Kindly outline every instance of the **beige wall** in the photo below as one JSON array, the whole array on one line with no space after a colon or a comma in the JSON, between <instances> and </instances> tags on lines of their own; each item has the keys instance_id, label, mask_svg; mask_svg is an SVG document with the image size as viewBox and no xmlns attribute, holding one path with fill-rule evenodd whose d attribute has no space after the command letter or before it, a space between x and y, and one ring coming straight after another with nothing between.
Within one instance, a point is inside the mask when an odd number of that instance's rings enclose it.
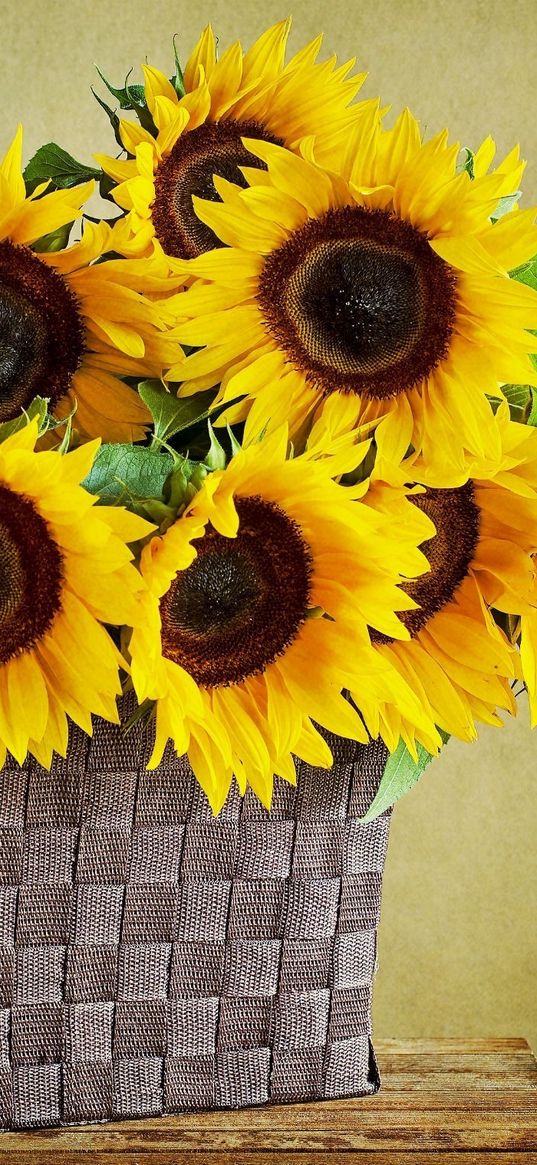
<instances>
[{"instance_id":1,"label":"beige wall","mask_svg":"<svg viewBox=\"0 0 537 1165\"><path fill-rule=\"evenodd\" d=\"M527 1035L537 1048L537 741L522 720L503 731L486 730L474 747L452 743L413 793L396 809L386 877L375 1010L377 1035ZM491 131L503 153L518 139L530 161L525 184L525 204L537 201L537 120L534 109L537 0L329 0L295 0L293 45L297 47L325 26L327 48L344 58L357 52L360 66L371 70L366 95L378 93L396 109L408 103L431 133L448 124L455 139L474 146ZM25 122L28 152L52 138L88 161L93 150L112 148L107 128L89 92L95 60L116 83L145 56L166 71L172 64L171 37L176 31L188 51L203 23L211 18L224 44L239 34L246 44L267 24L288 14L286 5L269 0L258 6L216 0L175 6L168 0L0 0L3 54L1 74L3 112L0 148L6 145L17 120Z\"/></svg>"}]
</instances>

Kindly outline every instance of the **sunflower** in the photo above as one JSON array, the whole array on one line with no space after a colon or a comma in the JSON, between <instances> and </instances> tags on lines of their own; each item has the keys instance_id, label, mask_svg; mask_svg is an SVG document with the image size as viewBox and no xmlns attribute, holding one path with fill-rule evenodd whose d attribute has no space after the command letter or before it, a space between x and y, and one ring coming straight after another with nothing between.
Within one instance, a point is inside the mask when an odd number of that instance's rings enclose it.
<instances>
[{"instance_id":1,"label":"sunflower","mask_svg":"<svg viewBox=\"0 0 537 1165\"><path fill-rule=\"evenodd\" d=\"M353 491L336 483L330 474L341 467L341 456L318 459L311 453L288 461L286 428L261 443L239 451L225 470L212 473L183 515L162 535L144 546L140 567L148 589L142 601L144 613L130 641L131 676L139 699L156 703L156 739L150 766L160 762L167 741L171 738L178 753L186 753L215 813L223 805L233 774L243 792L248 783L266 806L270 805L274 774L294 781L293 753L312 764L330 767L332 759L328 745L312 722L340 735L365 742L378 704L396 702L405 716L435 743L435 728L409 686L392 665L370 646L368 625L393 638L408 636L395 612L415 606L398 588L399 575L393 565L393 531L391 519L359 500L367 485ZM428 565L417 545L432 532L430 522L401 495L406 521L400 533L400 557L407 575L415 576ZM352 686L356 709L341 693Z\"/></svg>"},{"instance_id":2,"label":"sunflower","mask_svg":"<svg viewBox=\"0 0 537 1165\"><path fill-rule=\"evenodd\" d=\"M339 159L329 170L316 164L310 142L301 157L266 141L247 141L248 148L268 167L260 176L249 170L247 189L215 178L221 203L194 198L195 214L227 247L176 265L178 271L202 279L177 300L179 342L201 349L170 370L169 379L185 382L182 393L220 384L217 402L245 399L231 414L234 420L248 416L247 437L288 416L293 433L333 394L354 399L356 420L378 422L377 439L384 455L397 465L411 445L422 453L424 462L441 464L445 483L462 471L469 456L499 456L499 437L487 395L499 396L499 383L537 383L537 372L529 359L536 342L526 329L537 329L537 292L508 278L507 272L537 252L537 232L534 211L512 211L496 224L490 220L499 199L517 188L522 168L516 149L492 174L487 173L494 149L487 141L474 156L474 179L457 169L458 145L449 146L444 133L423 144L416 121L405 111L391 131L384 131L375 112L366 110L341 144Z\"/></svg>"},{"instance_id":3,"label":"sunflower","mask_svg":"<svg viewBox=\"0 0 537 1165\"><path fill-rule=\"evenodd\" d=\"M0 577L0 758L4 763L7 749L21 764L29 750L44 766L50 767L53 751L66 755L69 717L90 735L92 712L117 723L116 696L120 690L118 668L124 662L102 623L137 622L142 579L130 562L132 555L126 543L144 536L154 528L141 519L120 509L95 507L96 500L78 484L90 469L99 442L91 442L65 455L55 451L34 451L39 429L35 420L0 444L0 539L2 551Z\"/></svg>"},{"instance_id":4,"label":"sunflower","mask_svg":"<svg viewBox=\"0 0 537 1165\"><path fill-rule=\"evenodd\" d=\"M393 664L414 690L438 726L448 733L469 741L476 736L476 721L501 725L498 709L517 712L511 682L522 675L518 651L499 624L514 616L527 620L526 659L521 660L531 689L536 643L535 607L537 595L533 557L537 549L537 431L510 420L507 405L499 409L498 428L501 440L501 458L496 462L475 460L469 480L451 489L428 484L425 472L418 476L420 491L409 500L433 521L437 534L422 546L430 564L430 572L403 585L406 592L416 600L416 609L400 613L411 639L405 643L372 633L378 654ZM371 493L377 505L396 516L400 505L397 493L391 498L389 484L375 481ZM407 475L415 471L411 458L406 467Z\"/></svg>"},{"instance_id":5,"label":"sunflower","mask_svg":"<svg viewBox=\"0 0 537 1165\"><path fill-rule=\"evenodd\" d=\"M119 376L158 376L177 356L177 347L166 330L166 307L145 297L144 291L154 297L169 290L169 281L160 279L160 267L127 259L101 260L114 249L114 232L106 223L86 224L81 241L63 250L45 253L43 237L78 218L93 184L47 193L41 185L27 198L21 167L22 133L20 128L0 166L0 316L2 336L0 355L0 422L12 420L38 395L49 398L51 413L62 419L76 407L75 428L83 439L97 435L112 441L131 441L143 438L150 419L142 400Z\"/></svg>"},{"instance_id":6,"label":"sunflower","mask_svg":"<svg viewBox=\"0 0 537 1165\"><path fill-rule=\"evenodd\" d=\"M117 204L129 213L123 245L130 253L164 252L168 256L193 257L221 244L213 231L199 220L192 210L192 194L217 199L213 173L245 185L244 167L263 168L263 162L249 151L242 140L246 137L296 148L302 138L315 134L322 158L331 160L331 139L357 115L348 108L366 76L347 76L355 61L336 67L335 57L323 63L316 62L323 38L318 37L285 64L286 47L291 21L285 20L268 29L245 53L237 41L218 60L212 27L207 26L185 67L183 96L159 70L149 65L143 66L145 103L154 125L154 133L126 119L120 122L119 135L129 157L126 161L97 154L98 163L117 184L112 193ZM369 108L372 102L364 102L359 108Z\"/></svg>"}]
</instances>

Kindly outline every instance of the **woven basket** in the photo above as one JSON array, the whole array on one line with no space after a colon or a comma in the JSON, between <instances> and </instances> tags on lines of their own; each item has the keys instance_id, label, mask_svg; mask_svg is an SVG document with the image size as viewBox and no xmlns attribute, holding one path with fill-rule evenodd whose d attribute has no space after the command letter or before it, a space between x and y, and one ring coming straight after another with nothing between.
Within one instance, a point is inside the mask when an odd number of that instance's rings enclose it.
<instances>
[{"instance_id":1,"label":"woven basket","mask_svg":"<svg viewBox=\"0 0 537 1165\"><path fill-rule=\"evenodd\" d=\"M243 800L233 790L216 821L187 764L169 751L157 772L144 771L149 749L141 728L126 734L100 721L92 740L73 731L68 760L56 762L50 775L34 762L5 768L0 777L0 1123L3 1128L39 1127L203 1109L290 1102L374 1093L380 1084L370 1041L370 1008L382 876L389 826L388 815L366 825L359 821L376 790L385 762L383 745L359 746L331 739L336 761L330 774L301 763L296 790L278 779L270 814L249 792Z\"/></svg>"}]
</instances>

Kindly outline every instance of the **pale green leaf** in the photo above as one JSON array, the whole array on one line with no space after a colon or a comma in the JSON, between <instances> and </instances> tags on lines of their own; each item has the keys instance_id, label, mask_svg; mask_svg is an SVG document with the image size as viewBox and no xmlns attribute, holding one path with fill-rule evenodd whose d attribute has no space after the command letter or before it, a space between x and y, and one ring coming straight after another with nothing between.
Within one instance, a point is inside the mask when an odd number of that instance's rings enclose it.
<instances>
[{"instance_id":1,"label":"pale green leaf","mask_svg":"<svg viewBox=\"0 0 537 1165\"><path fill-rule=\"evenodd\" d=\"M371 821L383 813L405 794L415 786L429 763L433 759L430 753L421 745L417 744L417 762L413 759L404 742L400 741L396 749L388 758L378 790L368 810L361 820L365 822ZM449 738L441 733L445 742Z\"/></svg>"},{"instance_id":2,"label":"pale green leaf","mask_svg":"<svg viewBox=\"0 0 537 1165\"><path fill-rule=\"evenodd\" d=\"M139 394L153 417L155 439L160 442L167 441L176 434L208 418L211 404L214 398L214 392L204 392L187 397L179 398L171 392L158 380L147 380L139 384Z\"/></svg>"},{"instance_id":3,"label":"pale green leaf","mask_svg":"<svg viewBox=\"0 0 537 1165\"><path fill-rule=\"evenodd\" d=\"M507 214L511 212L521 197L521 191L518 191L510 195L501 197L491 217L492 222L496 222Z\"/></svg>"},{"instance_id":4,"label":"pale green leaf","mask_svg":"<svg viewBox=\"0 0 537 1165\"><path fill-rule=\"evenodd\" d=\"M154 498L159 500L162 496L164 485L174 465L174 459L170 454L148 449L142 446L127 444L104 444L98 451L92 469L82 484L87 491L98 496L106 503L131 505L142 499Z\"/></svg>"},{"instance_id":5,"label":"pale green leaf","mask_svg":"<svg viewBox=\"0 0 537 1165\"><path fill-rule=\"evenodd\" d=\"M46 429L47 425L48 408L49 402L47 398L36 397L20 415L12 420L0 424L0 442L3 441L12 434L21 430L34 418L38 418L38 428L40 433Z\"/></svg>"}]
</instances>

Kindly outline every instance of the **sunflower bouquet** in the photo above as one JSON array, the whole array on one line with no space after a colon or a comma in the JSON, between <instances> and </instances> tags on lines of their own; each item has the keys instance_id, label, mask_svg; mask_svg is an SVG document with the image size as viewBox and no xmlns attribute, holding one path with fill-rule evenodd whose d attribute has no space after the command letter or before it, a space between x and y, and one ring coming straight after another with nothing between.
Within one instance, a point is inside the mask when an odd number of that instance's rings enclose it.
<instances>
[{"instance_id":1,"label":"sunflower bouquet","mask_svg":"<svg viewBox=\"0 0 537 1165\"><path fill-rule=\"evenodd\" d=\"M50 142L23 168L20 129L0 166L0 748L6 771L28 764L41 774L69 755L72 731L87 735L105 720L149 743L144 765L160 771L170 754L185 757L216 816L234 795L257 798L267 810L297 770L322 769L329 790L340 740L383 750L383 772L371 804L360 809L361 828L389 809L451 735L472 742L480 723L500 726L525 687L537 721L537 231L534 211L517 207L523 165L516 148L498 165L490 137L475 152L449 143L446 131L426 140L408 109L387 125L381 102L356 98L365 76L320 55L320 38L285 60L289 21L270 28L247 52L236 42L218 56L212 30L207 28L182 70L177 54L171 78L151 63L143 66L143 83L103 84L96 97L108 117L118 146L87 165ZM119 716L117 697L127 691L128 717Z\"/></svg>"},{"instance_id":2,"label":"sunflower bouquet","mask_svg":"<svg viewBox=\"0 0 537 1165\"><path fill-rule=\"evenodd\" d=\"M408 110L387 130L379 101L353 101L364 78L332 60L318 63L319 40L284 62L289 21L271 28L245 53L236 42L218 60L213 32L207 28L187 63L169 79L153 65L144 65L144 84L106 88L129 117L120 118L100 96L116 134L121 156L97 155L100 171L77 162L53 144L41 148L23 171L21 129L2 162L0 265L2 296L1 464L3 557L1 746L22 763L28 751L49 768L54 751L66 755L68 718L90 733L92 713L115 720L120 670L128 674L142 713L157 729L151 764L161 760L167 741L187 755L216 813L235 779L270 805L274 776L294 780L293 756L330 768L331 753L317 726L361 742L380 735L392 753L402 744L419 765L417 746L434 755L446 734L473 740L478 722L500 724L499 710L515 711L514 685L524 680L536 715L537 460L535 330L537 323L535 212L516 207L523 164L516 149L493 170L494 142L463 152L442 133L426 142ZM120 214L90 215L85 209L96 180ZM105 625L122 626L121 651Z\"/></svg>"}]
</instances>

